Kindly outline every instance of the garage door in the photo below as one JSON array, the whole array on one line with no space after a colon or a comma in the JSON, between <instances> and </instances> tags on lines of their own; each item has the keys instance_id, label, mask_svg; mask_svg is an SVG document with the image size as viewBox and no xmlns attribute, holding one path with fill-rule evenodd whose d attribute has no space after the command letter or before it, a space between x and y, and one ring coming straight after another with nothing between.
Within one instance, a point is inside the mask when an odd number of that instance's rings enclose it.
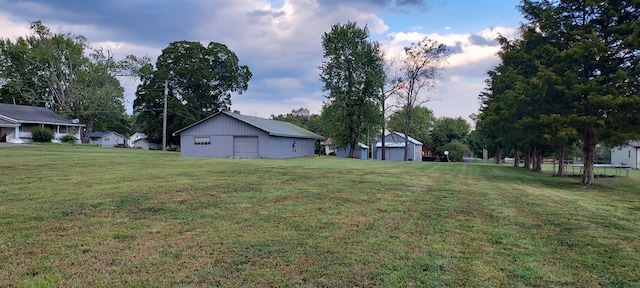
<instances>
[{"instance_id":1,"label":"garage door","mask_svg":"<svg viewBox=\"0 0 640 288\"><path fill-rule=\"evenodd\" d=\"M258 137L234 137L234 157L247 158L258 158Z\"/></svg>"}]
</instances>

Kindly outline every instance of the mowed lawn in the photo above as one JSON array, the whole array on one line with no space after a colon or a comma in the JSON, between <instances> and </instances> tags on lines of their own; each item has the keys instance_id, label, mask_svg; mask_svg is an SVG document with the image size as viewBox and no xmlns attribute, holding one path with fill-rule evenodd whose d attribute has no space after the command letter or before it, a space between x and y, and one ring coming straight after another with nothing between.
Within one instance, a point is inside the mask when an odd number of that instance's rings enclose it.
<instances>
[{"instance_id":1,"label":"mowed lawn","mask_svg":"<svg viewBox=\"0 0 640 288\"><path fill-rule=\"evenodd\" d=\"M57 145L37 145L22 147L0 147L0 286L34 287L71 286L127 286L320 287L528 287L640 287L640 171L631 171L631 177L601 178L591 188L581 185L578 178L559 178L506 165L449 163L420 163L353 160L322 157L281 160L257 159L201 159L180 157L179 153Z\"/></svg>"}]
</instances>

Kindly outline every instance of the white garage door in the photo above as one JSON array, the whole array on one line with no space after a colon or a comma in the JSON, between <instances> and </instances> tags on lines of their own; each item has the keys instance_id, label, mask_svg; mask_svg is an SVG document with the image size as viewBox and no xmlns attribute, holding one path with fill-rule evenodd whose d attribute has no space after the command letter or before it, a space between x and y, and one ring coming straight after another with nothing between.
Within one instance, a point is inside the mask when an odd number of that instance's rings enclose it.
<instances>
[{"instance_id":1,"label":"white garage door","mask_svg":"<svg viewBox=\"0 0 640 288\"><path fill-rule=\"evenodd\" d=\"M234 157L247 158L258 158L258 137L234 137Z\"/></svg>"}]
</instances>

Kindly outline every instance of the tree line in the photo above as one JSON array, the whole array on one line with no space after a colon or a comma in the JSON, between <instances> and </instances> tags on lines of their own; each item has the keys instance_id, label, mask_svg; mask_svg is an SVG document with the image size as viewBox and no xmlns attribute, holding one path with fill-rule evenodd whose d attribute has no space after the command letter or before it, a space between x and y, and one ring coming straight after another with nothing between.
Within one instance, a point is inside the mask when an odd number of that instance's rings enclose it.
<instances>
[{"instance_id":1,"label":"tree line","mask_svg":"<svg viewBox=\"0 0 640 288\"><path fill-rule=\"evenodd\" d=\"M163 50L153 66L150 58L127 55L120 60L116 60L114 51L91 47L85 37L68 32L53 32L39 20L30 25L31 34L15 39L0 39L0 102L46 107L66 117L78 120L86 126L80 133L82 143L87 143L93 130L114 131L127 135L137 132L146 132L150 141L158 143L162 137L162 126L164 95L166 90L168 111L168 134L217 112L230 110L232 93L241 93L248 89L248 82L252 76L247 66L239 65L238 57L222 43L211 42L207 47L198 42L176 41ZM133 77L139 79L132 115L126 115L124 90L119 81L122 77ZM170 143L177 144L178 139L170 138Z\"/></svg>"},{"instance_id":2,"label":"tree line","mask_svg":"<svg viewBox=\"0 0 640 288\"><path fill-rule=\"evenodd\" d=\"M596 146L601 142L611 146L621 145L640 136L640 62L640 2L636 1L524 0L519 7L526 20L520 27L520 38L511 40L499 36L501 63L488 73L487 87L479 96L482 105L477 120L476 129L484 144L495 152L495 159L500 159L502 149L512 148L516 157L515 165L519 164L518 155L524 151L524 166L540 172L543 155L554 151L559 161L563 162L566 149L576 144L582 147L584 165L582 183L594 184L594 167ZM559 165L558 175L563 175L563 166Z\"/></svg>"},{"instance_id":3,"label":"tree line","mask_svg":"<svg viewBox=\"0 0 640 288\"><path fill-rule=\"evenodd\" d=\"M85 37L68 32L55 33L39 21L31 23L31 34L15 39L0 39L0 102L47 107L69 118L78 119L87 126L81 132L82 141L87 143L92 130L108 130L130 135L134 131L147 133L150 141L159 142L163 137L161 128L166 95L167 115L167 136L170 144L178 144L179 139L171 138L170 133L221 111L230 111L232 93L241 93L247 90L252 74L247 65L240 65L237 55L224 44L212 42L205 46L198 42L178 41L170 43L152 65L150 58L128 55L117 61L113 51L91 47ZM349 145L353 148L367 134L380 136L386 125L386 114L391 107L403 112L402 127L393 127L409 136L414 113L423 104L431 100L428 91L442 71L442 64L446 58L446 47L427 38L406 48L402 60L386 58L379 43L369 40L369 29L358 27L355 22L334 25L321 39L325 60L319 66L327 98L318 121L310 119L300 125L310 124L313 131L323 131L341 145ZM132 115L125 114L124 91L119 80L123 77L133 77L139 79ZM307 118L302 110L291 112L300 117L276 116L294 122ZM387 103L392 96L396 101L391 106Z\"/></svg>"}]
</instances>

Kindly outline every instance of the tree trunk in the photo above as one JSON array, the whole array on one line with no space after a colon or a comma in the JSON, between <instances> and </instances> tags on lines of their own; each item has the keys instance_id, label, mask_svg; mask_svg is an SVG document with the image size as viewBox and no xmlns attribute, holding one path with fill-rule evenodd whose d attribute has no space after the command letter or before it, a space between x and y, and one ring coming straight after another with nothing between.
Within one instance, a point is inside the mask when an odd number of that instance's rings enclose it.
<instances>
[{"instance_id":1,"label":"tree trunk","mask_svg":"<svg viewBox=\"0 0 640 288\"><path fill-rule=\"evenodd\" d=\"M381 142L382 146L381 149L382 149L381 154L381 160L386 160L386 153L385 136L384 134L385 130L384 126L383 124L382 137Z\"/></svg>"},{"instance_id":2,"label":"tree trunk","mask_svg":"<svg viewBox=\"0 0 640 288\"><path fill-rule=\"evenodd\" d=\"M92 133L94 122L94 120L86 120L84 130L83 128L79 128L81 129L80 138L81 136L81 142L84 143L89 143L90 138L90 134Z\"/></svg>"},{"instance_id":3,"label":"tree trunk","mask_svg":"<svg viewBox=\"0 0 640 288\"><path fill-rule=\"evenodd\" d=\"M406 109L406 114L404 132L405 139L404 156L404 161L408 161L409 150L409 146L408 144L409 142L408 137L409 139L409 134L413 107L409 107L411 108Z\"/></svg>"},{"instance_id":4,"label":"tree trunk","mask_svg":"<svg viewBox=\"0 0 640 288\"><path fill-rule=\"evenodd\" d=\"M496 164L500 164L501 160L501 148L499 147L497 147L494 154L494 163Z\"/></svg>"},{"instance_id":5,"label":"tree trunk","mask_svg":"<svg viewBox=\"0 0 640 288\"><path fill-rule=\"evenodd\" d=\"M514 149L514 165L512 166L516 167L519 167L519 149L520 148L516 147Z\"/></svg>"},{"instance_id":6,"label":"tree trunk","mask_svg":"<svg viewBox=\"0 0 640 288\"><path fill-rule=\"evenodd\" d=\"M597 136L596 132L592 131L588 131L583 133L582 132L583 148L583 159L584 163L583 170L582 183L586 185L591 185L595 184L594 172L595 152L595 147L597 143Z\"/></svg>"},{"instance_id":7,"label":"tree trunk","mask_svg":"<svg viewBox=\"0 0 640 288\"><path fill-rule=\"evenodd\" d=\"M357 143L351 143L349 144L350 148L350 152L348 156L348 158L359 158L359 152L357 148L358 147Z\"/></svg>"},{"instance_id":8,"label":"tree trunk","mask_svg":"<svg viewBox=\"0 0 640 288\"><path fill-rule=\"evenodd\" d=\"M558 161L557 161L559 166L558 167L558 172L557 176L561 177L564 176L564 156L565 150L563 145L562 145L558 147Z\"/></svg>"},{"instance_id":9,"label":"tree trunk","mask_svg":"<svg viewBox=\"0 0 640 288\"><path fill-rule=\"evenodd\" d=\"M526 150L525 148L524 159L524 164L523 168L528 169L530 169L531 165L531 147L529 146L527 146Z\"/></svg>"},{"instance_id":10,"label":"tree trunk","mask_svg":"<svg viewBox=\"0 0 640 288\"><path fill-rule=\"evenodd\" d=\"M533 170L536 172L541 172L542 164L542 155L541 150L538 149L537 146L534 146L534 155Z\"/></svg>"}]
</instances>

